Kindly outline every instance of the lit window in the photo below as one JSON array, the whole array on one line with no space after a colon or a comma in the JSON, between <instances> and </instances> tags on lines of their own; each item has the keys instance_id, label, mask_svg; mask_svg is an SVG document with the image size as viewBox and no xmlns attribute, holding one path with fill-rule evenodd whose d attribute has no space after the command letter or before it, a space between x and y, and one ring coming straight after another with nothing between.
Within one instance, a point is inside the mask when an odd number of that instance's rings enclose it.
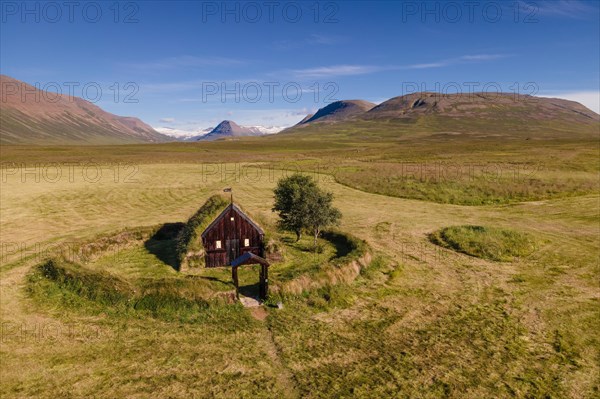
<instances>
[{"instance_id":1,"label":"lit window","mask_svg":"<svg viewBox=\"0 0 600 399\"><path fill-rule=\"evenodd\" d=\"M234 221L234 217L231 217L230 220L233 221Z\"/></svg>"},{"instance_id":2,"label":"lit window","mask_svg":"<svg viewBox=\"0 0 600 399\"><path fill-rule=\"evenodd\" d=\"M221 242L222 241L218 240L216 242L216 249L221 249Z\"/></svg>"},{"instance_id":3,"label":"lit window","mask_svg":"<svg viewBox=\"0 0 600 399\"><path fill-rule=\"evenodd\" d=\"M244 246L246 247L250 246L250 240L246 238L245 240L244 238Z\"/></svg>"}]
</instances>

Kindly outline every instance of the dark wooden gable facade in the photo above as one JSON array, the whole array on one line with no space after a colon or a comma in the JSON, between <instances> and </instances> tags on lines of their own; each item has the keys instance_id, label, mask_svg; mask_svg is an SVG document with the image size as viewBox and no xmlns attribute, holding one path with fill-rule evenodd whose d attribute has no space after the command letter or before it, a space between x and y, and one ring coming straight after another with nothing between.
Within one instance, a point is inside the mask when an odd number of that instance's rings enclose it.
<instances>
[{"instance_id":1,"label":"dark wooden gable facade","mask_svg":"<svg viewBox=\"0 0 600 399\"><path fill-rule=\"evenodd\" d=\"M261 257L263 257L264 248L263 244L264 234L263 230L253 221L238 207L234 204L230 204L205 230L201 236L205 252L205 261L206 267L228 266L234 260L245 253L249 252Z\"/></svg>"}]
</instances>

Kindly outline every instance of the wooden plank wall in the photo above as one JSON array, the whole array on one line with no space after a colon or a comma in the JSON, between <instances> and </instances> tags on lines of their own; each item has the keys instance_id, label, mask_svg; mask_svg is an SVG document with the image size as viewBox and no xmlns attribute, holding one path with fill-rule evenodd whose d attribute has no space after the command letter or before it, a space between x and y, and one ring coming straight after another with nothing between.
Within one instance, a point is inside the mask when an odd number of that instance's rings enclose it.
<instances>
[{"instance_id":1,"label":"wooden plank wall","mask_svg":"<svg viewBox=\"0 0 600 399\"><path fill-rule=\"evenodd\" d=\"M247 252L251 252L259 256L263 257L263 235L250 223L233 208L228 208L206 234L203 239L203 245L205 249L205 253L206 267L210 267L225 266L229 264L227 249L227 240L239 239L239 251L234 255L237 257ZM244 240L249 238L250 242L250 247L244 247ZM216 249L216 241L221 240L221 249ZM230 221L233 216L234 220Z\"/></svg>"}]
</instances>

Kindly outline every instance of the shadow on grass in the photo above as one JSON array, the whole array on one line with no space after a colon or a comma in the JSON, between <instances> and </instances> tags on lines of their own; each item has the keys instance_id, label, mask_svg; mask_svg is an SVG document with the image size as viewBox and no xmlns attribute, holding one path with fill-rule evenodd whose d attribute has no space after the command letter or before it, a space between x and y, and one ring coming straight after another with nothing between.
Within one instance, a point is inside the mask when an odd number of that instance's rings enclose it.
<instances>
[{"instance_id":1,"label":"shadow on grass","mask_svg":"<svg viewBox=\"0 0 600 399\"><path fill-rule=\"evenodd\" d=\"M319 252L323 249L318 245L316 249L312 241L310 240L306 240L304 235L301 240L297 241L295 237L289 237L285 236L281 238L282 242L291 247L302 252L307 253L312 253Z\"/></svg>"},{"instance_id":2,"label":"shadow on grass","mask_svg":"<svg viewBox=\"0 0 600 399\"><path fill-rule=\"evenodd\" d=\"M224 280L217 277L211 276L204 276L188 275L190 276L186 276L186 278L193 279L204 280L222 283L222 284L231 285L233 286L233 281L231 280Z\"/></svg>"},{"instance_id":3,"label":"shadow on grass","mask_svg":"<svg viewBox=\"0 0 600 399\"><path fill-rule=\"evenodd\" d=\"M336 252L334 258L338 258L343 257L349 254L353 250L352 245L349 241L348 243L348 239L345 235L330 231L322 232L322 238L328 241L334 245Z\"/></svg>"},{"instance_id":4,"label":"shadow on grass","mask_svg":"<svg viewBox=\"0 0 600 399\"><path fill-rule=\"evenodd\" d=\"M180 266L177 254L177 244L176 239L180 231L184 228L185 224L180 222L175 223L166 223L151 237L144 243L144 247L152 254L164 263L170 266L177 271L179 271Z\"/></svg>"},{"instance_id":5,"label":"shadow on grass","mask_svg":"<svg viewBox=\"0 0 600 399\"><path fill-rule=\"evenodd\" d=\"M287 244L292 245L298 242L297 241L295 238L294 238L287 236L285 236L281 238L281 241Z\"/></svg>"},{"instance_id":6,"label":"shadow on grass","mask_svg":"<svg viewBox=\"0 0 600 399\"><path fill-rule=\"evenodd\" d=\"M248 285L240 286L238 292L239 290L239 294L248 297L254 298L258 298L259 296L259 282L256 282L256 283Z\"/></svg>"},{"instance_id":7,"label":"shadow on grass","mask_svg":"<svg viewBox=\"0 0 600 399\"><path fill-rule=\"evenodd\" d=\"M333 231L326 231L321 233L321 238L331 243L335 249L335 255L331 258L339 258L348 255L353 249L352 243L348 242L348 238L344 235ZM319 244L317 245L316 252L312 240L309 242L298 241L293 237L286 236L281 238L282 242L303 252L312 253L320 253L321 249Z\"/></svg>"}]
</instances>

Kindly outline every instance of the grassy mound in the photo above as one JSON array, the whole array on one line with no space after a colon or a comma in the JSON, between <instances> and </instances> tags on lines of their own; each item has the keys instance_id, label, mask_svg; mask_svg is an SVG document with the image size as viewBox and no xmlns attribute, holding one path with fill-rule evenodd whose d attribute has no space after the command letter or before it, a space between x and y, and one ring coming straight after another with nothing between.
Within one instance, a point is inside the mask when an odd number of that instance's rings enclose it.
<instances>
[{"instance_id":1,"label":"grassy mound","mask_svg":"<svg viewBox=\"0 0 600 399\"><path fill-rule=\"evenodd\" d=\"M363 256L367 253L368 247L366 242L354 236L335 230L325 231L321 236L335 245L337 251L336 258L332 260L333 265L341 266L356 260Z\"/></svg>"},{"instance_id":2,"label":"grassy mound","mask_svg":"<svg viewBox=\"0 0 600 399\"><path fill-rule=\"evenodd\" d=\"M323 232L320 246L322 248L319 252L296 257L296 259L303 259L304 265L297 265L297 261L290 264L290 262L277 263L271 266L270 270L271 290L271 295L275 297L292 297L313 291L326 290L339 284L350 283L359 275L363 267L370 263L370 252L366 242L346 233L335 230ZM289 244L288 248L294 248L298 244Z\"/></svg>"},{"instance_id":3,"label":"grassy mound","mask_svg":"<svg viewBox=\"0 0 600 399\"><path fill-rule=\"evenodd\" d=\"M460 252L473 256L494 261L512 261L516 258L525 257L531 254L535 248L535 241L527 234L513 230L479 226L464 225L458 226L447 227L430 234L430 240L436 244Z\"/></svg>"},{"instance_id":4,"label":"grassy mound","mask_svg":"<svg viewBox=\"0 0 600 399\"><path fill-rule=\"evenodd\" d=\"M28 291L33 298L45 303L53 301L61 306L82 309L92 312L108 312L127 313L134 311L164 319L193 319L196 312L212 305L233 301L233 291L224 292L217 296L218 290L212 290L209 284L205 284L196 277L180 278L150 278L130 281L109 272L89 269L78 264L58 259L50 259L34 268L28 277Z\"/></svg>"},{"instance_id":5,"label":"grassy mound","mask_svg":"<svg viewBox=\"0 0 600 399\"><path fill-rule=\"evenodd\" d=\"M128 302L134 291L133 287L125 280L106 272L93 271L86 269L75 263L55 259L51 259L37 266L29 276L30 292L36 291L36 288L50 288L47 283L55 284L55 288L73 293L80 297L97 302L104 305L115 305Z\"/></svg>"},{"instance_id":6,"label":"grassy mound","mask_svg":"<svg viewBox=\"0 0 600 399\"><path fill-rule=\"evenodd\" d=\"M187 222L181 233L177 238L177 256L180 266L203 266L204 261L202 244L200 238L201 232L211 223L215 216L223 210L230 203L219 195L212 195L205 203Z\"/></svg>"}]
</instances>

